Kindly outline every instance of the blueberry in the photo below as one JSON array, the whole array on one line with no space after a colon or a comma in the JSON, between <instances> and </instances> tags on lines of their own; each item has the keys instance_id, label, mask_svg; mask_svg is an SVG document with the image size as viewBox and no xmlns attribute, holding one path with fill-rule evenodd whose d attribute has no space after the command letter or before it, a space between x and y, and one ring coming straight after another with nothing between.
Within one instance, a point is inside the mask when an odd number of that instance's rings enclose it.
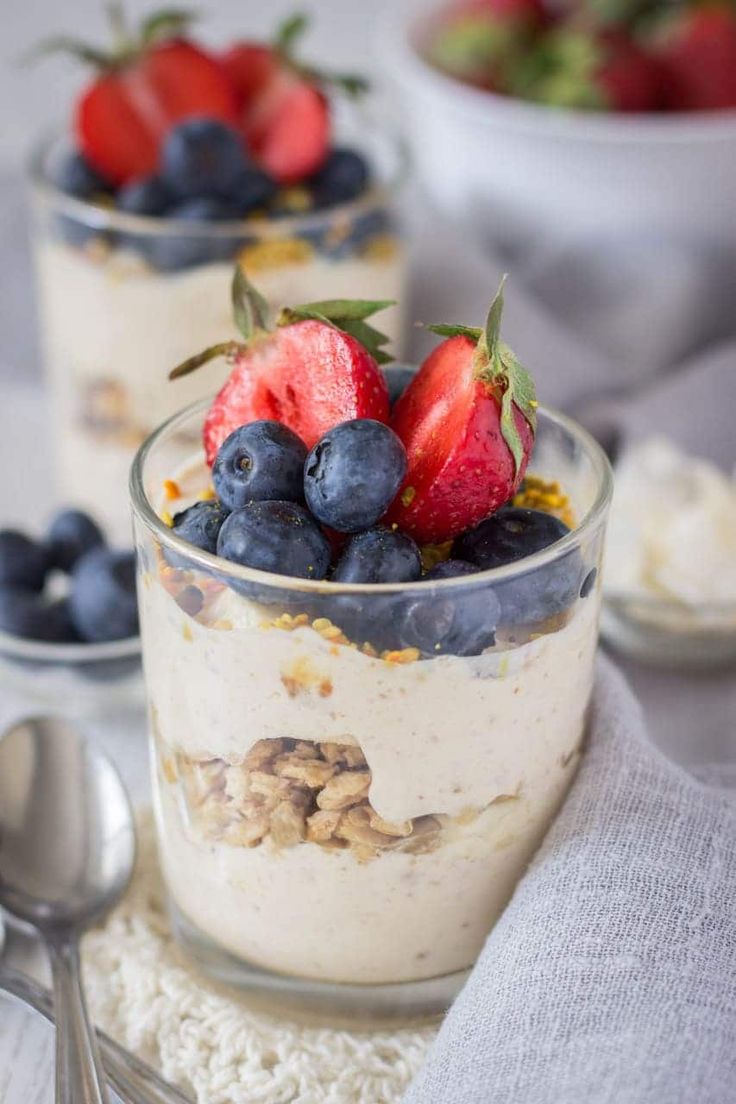
<instances>
[{"instance_id":1,"label":"blueberry","mask_svg":"<svg viewBox=\"0 0 736 1104\"><path fill-rule=\"evenodd\" d=\"M459 656L477 656L495 643L495 634L500 618L500 606L494 590L480 583L478 587L465 589L461 588L446 593L434 592L426 597L419 595L408 598L401 622L402 646L414 646L427 655L453 654ZM458 560L450 560L438 564L427 573L423 580L429 583L455 577L477 574L478 566Z\"/></svg>"},{"instance_id":2,"label":"blueberry","mask_svg":"<svg viewBox=\"0 0 736 1104\"><path fill-rule=\"evenodd\" d=\"M515 507L505 507L453 542L453 554L470 561L483 569L499 567L519 560L549 547L569 532L568 527L558 519L542 511ZM545 620L569 607L578 595L583 575L582 561L578 550L572 550L562 558L512 579L500 582L494 586L501 605L501 617L504 624L529 624Z\"/></svg>"},{"instance_id":3,"label":"blueberry","mask_svg":"<svg viewBox=\"0 0 736 1104\"><path fill-rule=\"evenodd\" d=\"M117 194L116 203L119 210L132 215L158 217L164 215L172 204L172 196L170 190L158 176L152 176L134 181L122 187Z\"/></svg>"},{"instance_id":4,"label":"blueberry","mask_svg":"<svg viewBox=\"0 0 736 1104\"><path fill-rule=\"evenodd\" d=\"M221 503L214 500L198 501L185 510L174 515L172 530L177 536L198 548L212 554L216 554L219 533L228 512L222 507Z\"/></svg>"},{"instance_id":5,"label":"blueberry","mask_svg":"<svg viewBox=\"0 0 736 1104\"><path fill-rule=\"evenodd\" d=\"M93 548L106 542L101 530L91 517L82 511L74 509L69 509L56 514L49 527L46 544L50 565L69 573L81 557Z\"/></svg>"},{"instance_id":6,"label":"blueberry","mask_svg":"<svg viewBox=\"0 0 736 1104\"><path fill-rule=\"evenodd\" d=\"M306 579L323 579L327 573L331 554L329 542L314 520L303 506L289 501L255 501L232 513L225 522L219 534L217 552L226 559L248 567L283 575Z\"/></svg>"},{"instance_id":7,"label":"blueberry","mask_svg":"<svg viewBox=\"0 0 736 1104\"><path fill-rule=\"evenodd\" d=\"M44 547L18 531L9 529L0 530L0 586L17 587L39 592L43 586L49 566L47 553Z\"/></svg>"},{"instance_id":8,"label":"blueberry","mask_svg":"<svg viewBox=\"0 0 736 1104\"><path fill-rule=\"evenodd\" d=\"M292 430L277 421L259 420L244 425L232 432L221 445L212 469L213 485L223 505L229 510L237 509L254 500L276 500L303 501L304 466L307 454L306 446Z\"/></svg>"},{"instance_id":9,"label":"blueberry","mask_svg":"<svg viewBox=\"0 0 736 1104\"><path fill-rule=\"evenodd\" d=\"M266 173L254 166L247 166L233 183L228 192L227 197L237 209L241 217L245 217L255 210L263 207L269 203L276 193L277 187L276 182Z\"/></svg>"},{"instance_id":10,"label":"blueberry","mask_svg":"<svg viewBox=\"0 0 736 1104\"><path fill-rule=\"evenodd\" d=\"M324 208L351 200L363 193L369 184L370 176L368 166L364 158L353 150L336 148L330 154L321 168L311 179L311 183L316 207Z\"/></svg>"},{"instance_id":11,"label":"blueberry","mask_svg":"<svg viewBox=\"0 0 736 1104\"><path fill-rule=\"evenodd\" d=\"M339 424L322 437L308 455L304 471L304 488L307 505L320 522L340 532L355 532L372 527L384 514L394 498L406 473L407 459L403 444L388 426L370 419L357 419Z\"/></svg>"},{"instance_id":12,"label":"blueberry","mask_svg":"<svg viewBox=\"0 0 736 1104\"><path fill-rule=\"evenodd\" d=\"M342 552L333 576L334 581L348 583L372 583L413 582L419 578L421 571L421 560L418 547L410 537L396 530L388 528L376 528L358 534L350 538Z\"/></svg>"},{"instance_id":13,"label":"blueberry","mask_svg":"<svg viewBox=\"0 0 736 1104\"><path fill-rule=\"evenodd\" d=\"M240 245L240 238L229 234L209 234L200 229L189 234L170 229L167 233L153 235L145 244L148 260L156 268L163 271L176 271L221 260L228 260L234 257ZM190 199L169 209L168 218L202 224L239 219L240 213L231 201L216 197Z\"/></svg>"},{"instance_id":14,"label":"blueberry","mask_svg":"<svg viewBox=\"0 0 736 1104\"><path fill-rule=\"evenodd\" d=\"M81 153L74 151L65 156L53 169L51 174L53 183L63 192L80 199L87 200L106 192L110 189L108 182L95 170Z\"/></svg>"},{"instance_id":15,"label":"blueberry","mask_svg":"<svg viewBox=\"0 0 736 1104\"><path fill-rule=\"evenodd\" d=\"M342 594L329 597L329 603L322 614L340 628L351 641L360 645L368 643L378 652L402 648L401 624L406 604L405 595L367 594L363 595Z\"/></svg>"},{"instance_id":16,"label":"blueberry","mask_svg":"<svg viewBox=\"0 0 736 1104\"><path fill-rule=\"evenodd\" d=\"M207 196L229 196L248 165L242 139L236 130L217 120L202 117L188 119L172 129L165 139L161 156L161 170L164 181L175 195L183 199Z\"/></svg>"},{"instance_id":17,"label":"blueberry","mask_svg":"<svg viewBox=\"0 0 736 1104\"><path fill-rule=\"evenodd\" d=\"M47 642L74 642L79 640L70 618L69 608L66 598L47 603L40 595L27 590L2 587L0 591L0 630L9 634L32 640Z\"/></svg>"},{"instance_id":18,"label":"blueberry","mask_svg":"<svg viewBox=\"0 0 736 1104\"><path fill-rule=\"evenodd\" d=\"M416 369L410 366L396 364L392 364L383 369L387 382L389 393L389 400L392 408L406 389L416 373Z\"/></svg>"},{"instance_id":19,"label":"blueberry","mask_svg":"<svg viewBox=\"0 0 736 1104\"><path fill-rule=\"evenodd\" d=\"M101 642L129 638L138 633L138 615L135 586L135 555L131 552L122 552L99 547L91 550L77 564L72 577L70 597L70 609L73 622L82 639L91 642Z\"/></svg>"}]
</instances>

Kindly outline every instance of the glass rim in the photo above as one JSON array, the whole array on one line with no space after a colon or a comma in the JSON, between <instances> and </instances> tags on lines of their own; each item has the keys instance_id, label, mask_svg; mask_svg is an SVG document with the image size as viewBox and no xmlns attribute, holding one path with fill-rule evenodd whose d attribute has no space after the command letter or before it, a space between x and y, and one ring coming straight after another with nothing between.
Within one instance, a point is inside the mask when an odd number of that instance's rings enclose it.
<instances>
[{"instance_id":1,"label":"glass rim","mask_svg":"<svg viewBox=\"0 0 736 1104\"><path fill-rule=\"evenodd\" d=\"M234 233L249 234L262 238L280 238L319 227L332 218L352 218L393 203L408 178L409 158L407 143L395 128L382 126L382 135L388 139L396 156L396 167L386 182L374 182L365 193L353 200L318 210L275 218L251 217L224 220L196 221L160 216L135 215L68 195L51 182L46 171L47 160L54 147L64 139L64 132L58 128L48 131L35 143L27 163L27 172L35 199L40 199L51 204L56 212L92 229L103 231L108 230L144 237L184 236L192 238L232 237Z\"/></svg>"},{"instance_id":2,"label":"glass rim","mask_svg":"<svg viewBox=\"0 0 736 1104\"><path fill-rule=\"evenodd\" d=\"M211 396L189 405L169 418L150 434L137 451L130 470L129 491L134 514L159 541L180 556L191 561L210 574L214 573L276 590L328 595L348 594L365 595L388 595L429 592L426 581L420 580L410 583L350 583L303 579L245 567L199 549L174 534L156 512L145 491L144 471L147 460L160 441L195 414L207 410L213 401ZM597 491L594 501L578 525L558 541L536 553L502 566L479 571L475 574L432 581L432 588L444 593L470 589L524 575L559 559L579 545L586 535L595 530L607 512L612 497L613 475L610 463L603 449L585 429L566 415L540 406L538 412L582 446L590 460L597 478Z\"/></svg>"},{"instance_id":3,"label":"glass rim","mask_svg":"<svg viewBox=\"0 0 736 1104\"><path fill-rule=\"evenodd\" d=\"M63 663L75 667L91 663L99 663L139 657L141 653L141 639L139 635L118 640L94 643L76 642L59 642L39 641L0 631L0 658L58 664Z\"/></svg>"}]
</instances>

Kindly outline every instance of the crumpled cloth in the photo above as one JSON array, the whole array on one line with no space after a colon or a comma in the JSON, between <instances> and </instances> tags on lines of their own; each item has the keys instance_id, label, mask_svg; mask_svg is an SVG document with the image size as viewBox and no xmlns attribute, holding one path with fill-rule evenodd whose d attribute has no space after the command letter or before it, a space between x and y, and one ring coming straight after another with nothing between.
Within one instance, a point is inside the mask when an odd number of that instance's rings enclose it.
<instances>
[{"instance_id":1,"label":"crumpled cloth","mask_svg":"<svg viewBox=\"0 0 736 1104\"><path fill-rule=\"evenodd\" d=\"M649 742L641 710L621 674L606 659L600 659L592 707L589 746L567 802L487 943L466 985L446 1019L424 1067L404 1098L405 1104L721 1104L736 1100L736 801L731 793L709 788L666 760Z\"/></svg>"}]
</instances>

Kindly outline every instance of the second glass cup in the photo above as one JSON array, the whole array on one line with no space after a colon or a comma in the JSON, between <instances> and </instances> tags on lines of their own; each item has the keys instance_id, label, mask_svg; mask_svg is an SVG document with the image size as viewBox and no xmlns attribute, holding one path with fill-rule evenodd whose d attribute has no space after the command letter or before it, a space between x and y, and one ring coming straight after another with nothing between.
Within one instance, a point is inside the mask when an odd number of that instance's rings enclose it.
<instances>
[{"instance_id":1,"label":"second glass cup","mask_svg":"<svg viewBox=\"0 0 736 1104\"><path fill-rule=\"evenodd\" d=\"M353 142L356 121L345 123L339 139L360 147L373 171L374 184L360 199L324 210L231 222L197 222L134 216L65 195L51 184L54 162L64 154L64 142L50 142L39 149L32 164L36 255L42 340L53 410L60 496L98 516L115 540L128 540L127 477L134 453L150 432L175 410L209 393L222 382L222 366L209 366L172 386L166 372L196 349L236 336L228 303L228 288L236 260L275 307L332 298L403 299L407 264L395 204L406 168L399 144L366 119L360 131L361 143ZM399 356L403 317L394 307L381 320Z\"/></svg>"},{"instance_id":2,"label":"second glass cup","mask_svg":"<svg viewBox=\"0 0 736 1104\"><path fill-rule=\"evenodd\" d=\"M583 431L562 417L541 410L532 472L563 487L578 524L568 536L544 551L503 568L439 582L371 586L308 582L248 570L195 549L175 536L159 516L206 495L210 473L190 443L200 430L206 403L173 418L149 439L136 458L131 483L140 569L139 591L151 727L155 801L163 869L179 939L207 973L294 1006L364 1016L437 1014L450 1001L554 816L576 770L591 685L598 626L600 557L610 491L610 472L602 452Z\"/></svg>"}]
</instances>

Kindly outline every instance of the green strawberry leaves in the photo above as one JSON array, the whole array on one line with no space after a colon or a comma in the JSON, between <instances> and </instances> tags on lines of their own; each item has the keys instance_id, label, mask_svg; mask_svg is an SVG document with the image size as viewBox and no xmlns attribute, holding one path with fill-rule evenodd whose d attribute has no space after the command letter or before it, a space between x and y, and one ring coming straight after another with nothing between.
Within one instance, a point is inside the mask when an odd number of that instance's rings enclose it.
<instances>
[{"instance_id":1,"label":"green strawberry leaves","mask_svg":"<svg viewBox=\"0 0 736 1104\"><path fill-rule=\"evenodd\" d=\"M284 21L277 30L272 46L283 62L301 77L310 83L322 87L335 87L352 97L357 97L368 90L369 82L360 75L334 73L318 69L299 61L295 53L295 48L309 25L309 17L303 13L297 13Z\"/></svg>"},{"instance_id":2,"label":"green strawberry leaves","mask_svg":"<svg viewBox=\"0 0 736 1104\"><path fill-rule=\"evenodd\" d=\"M236 265L231 284L231 297L234 321L244 340L218 343L187 359L169 373L169 380L178 379L194 371L212 359L222 356L231 358L255 339L280 327L306 320L316 320L349 334L358 340L380 365L389 363L392 359L383 348L391 339L367 322L368 318L394 304L395 300L354 300L340 299L311 302L300 306L283 308L274 321L271 309L266 299L250 281L240 265Z\"/></svg>"},{"instance_id":3,"label":"green strawberry leaves","mask_svg":"<svg viewBox=\"0 0 736 1104\"><path fill-rule=\"evenodd\" d=\"M499 339L504 303L504 287L506 280L505 274L489 309L485 325L483 329L447 323L429 325L427 329L443 337L463 336L477 344L474 359L476 376L488 384L499 397L501 412L501 431L514 459L516 471L520 471L524 458L524 447L515 421L515 408L521 411L534 434L536 430L536 415L537 405L535 384L531 375L520 363L511 349Z\"/></svg>"},{"instance_id":4,"label":"green strawberry leaves","mask_svg":"<svg viewBox=\"0 0 736 1104\"><path fill-rule=\"evenodd\" d=\"M306 304L291 308L283 308L277 320L277 325L281 326L308 319L316 320L331 325L356 338L367 350L379 364L387 364L393 359L383 349L390 339L383 333L368 323L366 319L394 304L394 300L326 300Z\"/></svg>"},{"instance_id":5,"label":"green strawberry leaves","mask_svg":"<svg viewBox=\"0 0 736 1104\"><path fill-rule=\"evenodd\" d=\"M245 273L240 265L236 265L231 285L231 299L235 324L247 343L260 331L267 331L271 329L271 310L267 301L248 279Z\"/></svg>"}]
</instances>

